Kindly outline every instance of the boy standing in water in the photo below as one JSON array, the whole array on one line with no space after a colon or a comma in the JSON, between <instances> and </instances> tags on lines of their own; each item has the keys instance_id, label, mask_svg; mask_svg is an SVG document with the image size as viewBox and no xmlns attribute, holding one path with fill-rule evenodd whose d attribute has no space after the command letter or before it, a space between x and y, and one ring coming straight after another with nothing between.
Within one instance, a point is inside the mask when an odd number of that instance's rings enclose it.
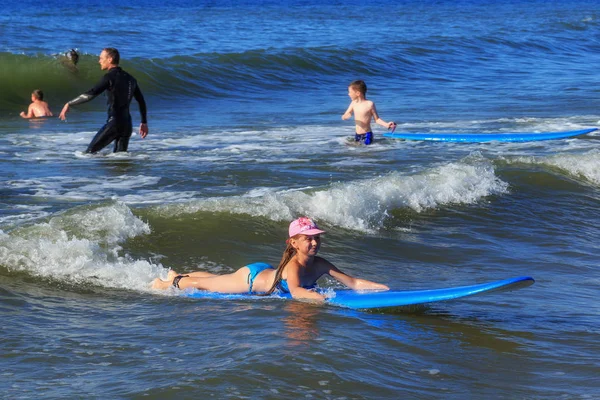
<instances>
[{"instance_id":1,"label":"boy standing in water","mask_svg":"<svg viewBox=\"0 0 600 400\"><path fill-rule=\"evenodd\" d=\"M50 110L47 102L43 101L44 94L41 90L36 89L32 92L31 97L32 103L29 105L27 113L23 112L20 113L20 116L27 119L32 118L45 117L49 117L54 116Z\"/></svg>"},{"instance_id":2,"label":"boy standing in water","mask_svg":"<svg viewBox=\"0 0 600 400\"><path fill-rule=\"evenodd\" d=\"M374 103L366 98L367 87L364 81L360 80L352 81L348 88L348 94L352 101L342 118L344 120L351 118L353 112L354 113L356 129L355 142L364 142L365 146L373 143L373 135L370 123L372 118L378 124L388 129L395 128L396 124L394 121L387 122L381 119L378 114Z\"/></svg>"}]
</instances>

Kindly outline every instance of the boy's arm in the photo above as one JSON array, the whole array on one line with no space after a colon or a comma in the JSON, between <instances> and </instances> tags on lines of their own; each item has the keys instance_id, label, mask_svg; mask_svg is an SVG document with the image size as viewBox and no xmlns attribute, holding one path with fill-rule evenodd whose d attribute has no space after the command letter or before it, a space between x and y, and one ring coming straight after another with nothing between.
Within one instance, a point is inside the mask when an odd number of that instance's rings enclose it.
<instances>
[{"instance_id":1,"label":"boy's arm","mask_svg":"<svg viewBox=\"0 0 600 400\"><path fill-rule=\"evenodd\" d=\"M33 108L33 104L31 104L30 106L29 104L27 115L25 112L21 112L20 115L23 118L29 119L34 117Z\"/></svg>"},{"instance_id":2,"label":"boy's arm","mask_svg":"<svg viewBox=\"0 0 600 400\"><path fill-rule=\"evenodd\" d=\"M388 122L385 121L380 118L377 112L375 104L373 102L372 111L371 109L373 119L377 124L382 126L388 129L390 129L396 125L396 123L392 121Z\"/></svg>"},{"instance_id":3,"label":"boy's arm","mask_svg":"<svg viewBox=\"0 0 600 400\"><path fill-rule=\"evenodd\" d=\"M351 102L351 103L345 113L343 114L342 119L345 120L350 119L352 115L354 102Z\"/></svg>"}]
</instances>

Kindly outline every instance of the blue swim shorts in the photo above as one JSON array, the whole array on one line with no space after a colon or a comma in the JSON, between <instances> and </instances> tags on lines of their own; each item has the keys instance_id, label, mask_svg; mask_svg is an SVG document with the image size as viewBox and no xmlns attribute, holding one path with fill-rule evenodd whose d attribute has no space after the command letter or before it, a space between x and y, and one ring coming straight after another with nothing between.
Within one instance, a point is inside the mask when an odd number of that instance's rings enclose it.
<instances>
[{"instance_id":1,"label":"blue swim shorts","mask_svg":"<svg viewBox=\"0 0 600 400\"><path fill-rule=\"evenodd\" d=\"M373 141L373 134L372 132L368 132L365 134L355 134L355 142L359 142L363 143L363 141L365 145L370 145Z\"/></svg>"}]
</instances>

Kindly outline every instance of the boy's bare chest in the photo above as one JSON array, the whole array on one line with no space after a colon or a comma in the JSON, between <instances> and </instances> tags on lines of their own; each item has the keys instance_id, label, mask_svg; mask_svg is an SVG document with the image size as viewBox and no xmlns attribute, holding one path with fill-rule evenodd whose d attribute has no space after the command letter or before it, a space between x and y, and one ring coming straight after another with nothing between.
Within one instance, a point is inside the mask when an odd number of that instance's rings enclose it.
<instances>
[{"instance_id":1,"label":"boy's bare chest","mask_svg":"<svg viewBox=\"0 0 600 400\"><path fill-rule=\"evenodd\" d=\"M363 103L357 104L354 107L355 118L356 117L367 117L371 115L371 105L368 103Z\"/></svg>"}]
</instances>

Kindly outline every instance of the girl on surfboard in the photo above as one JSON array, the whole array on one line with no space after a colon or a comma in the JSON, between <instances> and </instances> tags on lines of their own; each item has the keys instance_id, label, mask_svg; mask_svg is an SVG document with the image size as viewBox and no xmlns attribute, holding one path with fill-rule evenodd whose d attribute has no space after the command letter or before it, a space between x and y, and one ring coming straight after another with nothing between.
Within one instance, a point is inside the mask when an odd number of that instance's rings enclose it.
<instances>
[{"instance_id":1,"label":"girl on surfboard","mask_svg":"<svg viewBox=\"0 0 600 400\"><path fill-rule=\"evenodd\" d=\"M291 222L289 226L289 237L281 260L277 268L265 263L256 263L247 265L230 274L220 275L199 271L183 275L170 270L166 281L158 278L153 281L152 288L159 289L166 289L172 286L181 289L193 288L221 293L248 293L268 295L276 291L289 292L293 298L311 299L322 302L326 297L312 290L320 277L327 274L352 289L357 290L389 290L388 286L363 279L353 277L344 273L324 258L317 256L321 243L321 234L326 232L318 228L315 222L308 218L302 217Z\"/></svg>"}]
</instances>

